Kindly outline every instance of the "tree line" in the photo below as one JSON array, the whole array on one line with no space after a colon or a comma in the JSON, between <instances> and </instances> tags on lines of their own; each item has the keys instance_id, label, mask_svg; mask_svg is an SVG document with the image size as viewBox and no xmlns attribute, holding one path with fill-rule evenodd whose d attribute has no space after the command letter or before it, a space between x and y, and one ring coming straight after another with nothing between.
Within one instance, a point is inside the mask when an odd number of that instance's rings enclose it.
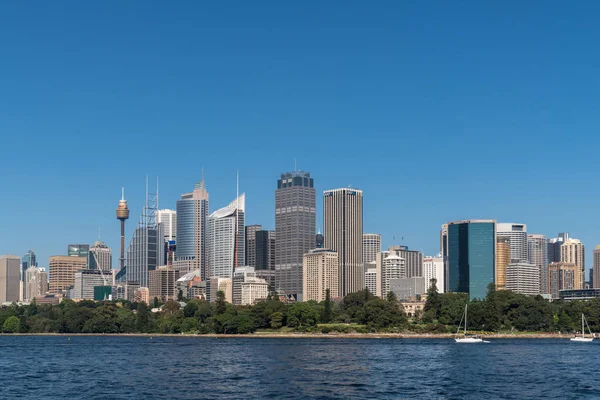
<instances>
[{"instance_id":1,"label":"tree line","mask_svg":"<svg viewBox=\"0 0 600 400\"><path fill-rule=\"evenodd\" d=\"M256 332L314 332L369 333L374 332L454 333L460 322L465 304L469 302L469 330L489 332L510 331L555 332L579 331L581 314L585 314L592 331L600 331L600 300L567 302L557 301L551 303L540 297L525 296L508 291L496 291L492 284L485 299L470 301L467 293L438 293L435 281L429 290L424 310L408 317L392 292L384 300L375 296L366 289L346 296L342 300L332 301L328 293L324 302L283 303L273 296L252 306L236 306L226 302L223 292L219 292L215 303L191 299L183 307L172 301L163 304L161 312L153 313L145 302L133 303L125 300L97 302L64 300L58 305L39 305L34 302L20 306L16 304L0 309L0 329L6 333L141 333L246 334Z\"/></svg>"}]
</instances>

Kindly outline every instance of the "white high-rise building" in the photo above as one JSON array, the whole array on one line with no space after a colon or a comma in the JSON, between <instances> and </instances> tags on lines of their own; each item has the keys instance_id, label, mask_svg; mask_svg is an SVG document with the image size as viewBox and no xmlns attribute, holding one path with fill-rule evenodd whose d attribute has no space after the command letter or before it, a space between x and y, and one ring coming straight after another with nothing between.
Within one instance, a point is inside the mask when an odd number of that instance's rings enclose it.
<instances>
[{"instance_id":1,"label":"white high-rise building","mask_svg":"<svg viewBox=\"0 0 600 400\"><path fill-rule=\"evenodd\" d=\"M208 245L210 278L215 277L232 278L235 269L242 266L245 261L245 194L241 194L239 197L232 201L229 205L214 212L208 218L208 232L207 237Z\"/></svg>"},{"instance_id":2,"label":"white high-rise building","mask_svg":"<svg viewBox=\"0 0 600 400\"><path fill-rule=\"evenodd\" d=\"M585 248L581 241L577 239L569 238L564 241L560 247L561 262L575 264L579 269L578 281L575 284L575 289L584 289L585 271Z\"/></svg>"},{"instance_id":3,"label":"white high-rise building","mask_svg":"<svg viewBox=\"0 0 600 400\"><path fill-rule=\"evenodd\" d=\"M35 297L39 297L43 296L48 292L49 288L48 279L48 275L46 271L42 268L38 268L34 266L28 268L25 272L26 279L24 283L26 287L27 298L23 300L29 301L33 300Z\"/></svg>"},{"instance_id":4,"label":"white high-rise building","mask_svg":"<svg viewBox=\"0 0 600 400\"><path fill-rule=\"evenodd\" d=\"M248 277L241 285L241 305L253 305L258 301L262 301L267 299L268 295L268 284L266 280L260 278L254 277Z\"/></svg>"},{"instance_id":5,"label":"white high-rise building","mask_svg":"<svg viewBox=\"0 0 600 400\"><path fill-rule=\"evenodd\" d=\"M363 262L364 264L368 263L375 262L377 254L381 252L381 234L372 234L366 233L368 234L363 234Z\"/></svg>"},{"instance_id":6,"label":"white high-rise building","mask_svg":"<svg viewBox=\"0 0 600 400\"><path fill-rule=\"evenodd\" d=\"M156 211L156 217L157 223L162 223L164 231L164 236L166 240L175 240L177 233L177 215L176 210L164 209Z\"/></svg>"},{"instance_id":7,"label":"white high-rise building","mask_svg":"<svg viewBox=\"0 0 600 400\"><path fill-rule=\"evenodd\" d=\"M380 284L377 288L375 295L380 297L385 298L390 291L390 279L407 278L405 260L393 252L387 251L378 253L376 261L376 269Z\"/></svg>"},{"instance_id":8,"label":"white high-rise building","mask_svg":"<svg viewBox=\"0 0 600 400\"><path fill-rule=\"evenodd\" d=\"M376 295L378 283L377 266L376 262L370 262L365 264L365 286L372 294Z\"/></svg>"},{"instance_id":9,"label":"white high-rise building","mask_svg":"<svg viewBox=\"0 0 600 400\"><path fill-rule=\"evenodd\" d=\"M256 278L255 268L247 266L239 267L233 272L233 276L232 283L233 281L232 294L232 303L238 305L242 304L242 284L250 278Z\"/></svg>"},{"instance_id":10,"label":"white high-rise building","mask_svg":"<svg viewBox=\"0 0 600 400\"><path fill-rule=\"evenodd\" d=\"M319 302L325 300L327 290L329 290L331 299L338 297L339 293L339 273L338 268L339 266L337 253L327 249L316 249L304 255L303 260L303 301L308 301L313 300Z\"/></svg>"},{"instance_id":11,"label":"white high-rise building","mask_svg":"<svg viewBox=\"0 0 600 400\"><path fill-rule=\"evenodd\" d=\"M425 280L425 291L427 292L431 286L431 280L436 278L436 286L439 293L444 293L444 265L442 256L439 254L434 257L425 257L423 260L423 272Z\"/></svg>"},{"instance_id":12,"label":"white high-rise building","mask_svg":"<svg viewBox=\"0 0 600 400\"><path fill-rule=\"evenodd\" d=\"M510 247L511 253L510 257L512 260L528 261L528 249L527 226L526 224L510 223L496 223L496 237L508 237L510 241Z\"/></svg>"},{"instance_id":13,"label":"white high-rise building","mask_svg":"<svg viewBox=\"0 0 600 400\"><path fill-rule=\"evenodd\" d=\"M540 270L538 266L527 262L520 262L508 264L506 271L506 289L518 293L534 296L540 294Z\"/></svg>"}]
</instances>

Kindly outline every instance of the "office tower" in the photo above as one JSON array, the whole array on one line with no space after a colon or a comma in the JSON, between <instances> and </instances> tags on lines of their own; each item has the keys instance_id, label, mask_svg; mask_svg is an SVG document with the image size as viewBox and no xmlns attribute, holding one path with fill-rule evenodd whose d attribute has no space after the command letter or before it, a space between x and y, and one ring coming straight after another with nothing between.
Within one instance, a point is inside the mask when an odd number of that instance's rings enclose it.
<instances>
[{"instance_id":1,"label":"office tower","mask_svg":"<svg viewBox=\"0 0 600 400\"><path fill-rule=\"evenodd\" d=\"M69 244L68 247L67 255L70 256L76 256L86 258L87 262L86 268L89 268L90 246L89 244Z\"/></svg>"},{"instance_id":2,"label":"office tower","mask_svg":"<svg viewBox=\"0 0 600 400\"><path fill-rule=\"evenodd\" d=\"M303 255L315 248L316 216L316 195L314 187L314 180L308 172L296 171L281 174L275 193L275 260L276 290L278 294L300 301L303 287L302 277L303 269Z\"/></svg>"},{"instance_id":3,"label":"office tower","mask_svg":"<svg viewBox=\"0 0 600 400\"><path fill-rule=\"evenodd\" d=\"M585 271L585 248L581 241L577 239L568 238L562 243L561 248L561 262L566 263L572 263L576 265L580 270L578 275L579 281L575 281L575 289L584 289Z\"/></svg>"},{"instance_id":4,"label":"office tower","mask_svg":"<svg viewBox=\"0 0 600 400\"><path fill-rule=\"evenodd\" d=\"M411 277L409 278L395 278L390 280L390 291L396 295L397 300L402 301L413 301L417 300L417 296L419 296L426 293L425 286L425 277Z\"/></svg>"},{"instance_id":5,"label":"office tower","mask_svg":"<svg viewBox=\"0 0 600 400\"><path fill-rule=\"evenodd\" d=\"M51 256L49 259L49 292L54 294L65 293L70 287L74 285L75 279L75 273L79 271L87 268L87 258L78 256Z\"/></svg>"},{"instance_id":6,"label":"office tower","mask_svg":"<svg viewBox=\"0 0 600 400\"><path fill-rule=\"evenodd\" d=\"M275 292L275 246L276 240L274 231L264 230L259 231L255 232L255 242L256 262L255 264L256 276L266 280L269 286L269 290Z\"/></svg>"},{"instance_id":7,"label":"office tower","mask_svg":"<svg viewBox=\"0 0 600 400\"><path fill-rule=\"evenodd\" d=\"M232 298L233 304L240 305L242 300L242 283L246 281L246 279L251 277L254 278L256 277L255 270L253 267L243 267L241 266L233 272L232 287Z\"/></svg>"},{"instance_id":8,"label":"office tower","mask_svg":"<svg viewBox=\"0 0 600 400\"><path fill-rule=\"evenodd\" d=\"M505 237L510 239L510 246L511 252L510 256L511 260L528 261L528 251L527 228L526 224L510 223L498 223L496 237Z\"/></svg>"},{"instance_id":9,"label":"office tower","mask_svg":"<svg viewBox=\"0 0 600 400\"><path fill-rule=\"evenodd\" d=\"M439 293L444 293L444 270L443 259L440 253L436 257L425 257L423 260L423 275L425 279L425 293L429 290L432 284L430 280L435 279L436 281L436 286Z\"/></svg>"},{"instance_id":10,"label":"office tower","mask_svg":"<svg viewBox=\"0 0 600 400\"><path fill-rule=\"evenodd\" d=\"M528 234L528 249L529 263L537 266L540 272L540 293L547 293L547 288L545 287L547 280L547 267L548 263L547 259L548 255L547 242L545 235L533 234Z\"/></svg>"},{"instance_id":11,"label":"office tower","mask_svg":"<svg viewBox=\"0 0 600 400\"><path fill-rule=\"evenodd\" d=\"M315 237L316 247L314 248L324 248L324 237L322 233L318 232Z\"/></svg>"},{"instance_id":12,"label":"office tower","mask_svg":"<svg viewBox=\"0 0 600 400\"><path fill-rule=\"evenodd\" d=\"M0 303L12 302L16 302L20 301L21 294L20 285L21 278L20 267L20 259L18 256L8 255L0 256Z\"/></svg>"},{"instance_id":13,"label":"office tower","mask_svg":"<svg viewBox=\"0 0 600 400\"><path fill-rule=\"evenodd\" d=\"M363 263L375 262L377 254L381 252L381 235L377 234L363 234Z\"/></svg>"},{"instance_id":14,"label":"office tower","mask_svg":"<svg viewBox=\"0 0 600 400\"><path fill-rule=\"evenodd\" d=\"M547 240L547 263L549 264L553 262L561 262L561 246L565 241L569 239L569 233L563 232L564 233L559 233L557 238L551 238Z\"/></svg>"},{"instance_id":15,"label":"office tower","mask_svg":"<svg viewBox=\"0 0 600 400\"><path fill-rule=\"evenodd\" d=\"M245 248L246 253L245 260L245 266L256 267L256 254L257 250L256 247L256 232L261 231L263 226L259 225L249 225L245 227L245 241L246 239Z\"/></svg>"},{"instance_id":16,"label":"office tower","mask_svg":"<svg viewBox=\"0 0 600 400\"><path fill-rule=\"evenodd\" d=\"M177 253L176 258L177 262L187 262L190 270L201 269L201 280L205 280L209 277L208 262L207 226L209 207L209 195L206 188L203 177L200 182L196 184L193 191L189 193L183 194L176 204L176 213Z\"/></svg>"},{"instance_id":17,"label":"office tower","mask_svg":"<svg viewBox=\"0 0 600 400\"><path fill-rule=\"evenodd\" d=\"M511 262L506 269L506 289L517 293L534 296L540 294L540 269L537 265L526 262L517 261L519 262Z\"/></svg>"},{"instance_id":18,"label":"office tower","mask_svg":"<svg viewBox=\"0 0 600 400\"><path fill-rule=\"evenodd\" d=\"M245 194L241 194L227 206L216 211L210 214L208 218L207 228L208 232L207 240L208 244L209 264L210 277L232 278L235 269L242 266L245 261L245 234L244 230L245 216Z\"/></svg>"},{"instance_id":19,"label":"office tower","mask_svg":"<svg viewBox=\"0 0 600 400\"><path fill-rule=\"evenodd\" d=\"M176 240L177 234L177 212L174 210L166 209L156 210L156 219L157 223L163 223L164 237L166 241Z\"/></svg>"},{"instance_id":20,"label":"office tower","mask_svg":"<svg viewBox=\"0 0 600 400\"><path fill-rule=\"evenodd\" d=\"M93 246L89 250L89 269L93 270L98 269L110 273L112 269L112 250L106 246L104 242L100 241L96 241Z\"/></svg>"},{"instance_id":21,"label":"office tower","mask_svg":"<svg viewBox=\"0 0 600 400\"><path fill-rule=\"evenodd\" d=\"M148 287L148 273L162 264L165 246L163 225L158 223L156 219L156 213L158 209L158 193L150 193L148 190L148 183L146 183L146 197L141 216L132 238L127 252L126 281L131 282L135 282L143 287Z\"/></svg>"},{"instance_id":22,"label":"office tower","mask_svg":"<svg viewBox=\"0 0 600 400\"><path fill-rule=\"evenodd\" d=\"M252 267L239 267L234 272L232 283L232 296L233 304L242 305L251 305L256 303L257 301L266 300L268 293L268 285L267 281L256 276L255 269Z\"/></svg>"},{"instance_id":23,"label":"office tower","mask_svg":"<svg viewBox=\"0 0 600 400\"><path fill-rule=\"evenodd\" d=\"M26 274L26 278L25 283L27 296L25 299L28 301L32 301L35 297L39 297L43 296L47 293L49 289L48 284L48 274L44 269L33 266L27 269Z\"/></svg>"},{"instance_id":24,"label":"office tower","mask_svg":"<svg viewBox=\"0 0 600 400\"><path fill-rule=\"evenodd\" d=\"M445 291L443 292L449 292L449 283L448 278L449 274L448 253L448 224L443 224L440 231L440 252L442 256L443 261L444 275L444 282L437 285Z\"/></svg>"},{"instance_id":25,"label":"office tower","mask_svg":"<svg viewBox=\"0 0 600 400\"><path fill-rule=\"evenodd\" d=\"M394 254L398 256L404 260L406 271L406 277L423 277L423 253L419 251L415 250L411 250L406 246L392 246L388 248L389 252Z\"/></svg>"},{"instance_id":26,"label":"office tower","mask_svg":"<svg viewBox=\"0 0 600 400\"><path fill-rule=\"evenodd\" d=\"M26 270L31 267L36 267L38 266L35 254L33 250L29 250L21 259L21 269L20 271L21 275L20 279L24 282L26 282ZM27 290L27 286L23 284L22 299L28 299Z\"/></svg>"},{"instance_id":27,"label":"office tower","mask_svg":"<svg viewBox=\"0 0 600 400\"><path fill-rule=\"evenodd\" d=\"M462 220L448 223L448 281L449 291L468 293L471 299L478 298L484 298L487 294L488 283L493 283L495 278L496 222L492 220Z\"/></svg>"},{"instance_id":28,"label":"office tower","mask_svg":"<svg viewBox=\"0 0 600 400\"><path fill-rule=\"evenodd\" d=\"M326 291L329 290L331 299L339 297L339 271L338 273L339 263L337 253L327 249L316 249L304 255L303 260L303 301L308 301L313 300L318 302L326 300Z\"/></svg>"},{"instance_id":29,"label":"office tower","mask_svg":"<svg viewBox=\"0 0 600 400\"><path fill-rule=\"evenodd\" d=\"M71 292L71 299L81 299L94 300L94 288L98 286L109 286L113 283L107 279L103 275L101 270L96 270L86 269L75 272L74 277L74 286Z\"/></svg>"},{"instance_id":30,"label":"office tower","mask_svg":"<svg viewBox=\"0 0 600 400\"><path fill-rule=\"evenodd\" d=\"M593 270L592 287L595 288L600 288L600 246L596 246L593 252Z\"/></svg>"},{"instance_id":31,"label":"office tower","mask_svg":"<svg viewBox=\"0 0 600 400\"><path fill-rule=\"evenodd\" d=\"M393 279L405 278L407 277L405 260L395 252L390 250L378 253L376 259L376 272L380 283L377 285L375 295L379 297L385 298L390 291L390 281Z\"/></svg>"},{"instance_id":32,"label":"office tower","mask_svg":"<svg viewBox=\"0 0 600 400\"><path fill-rule=\"evenodd\" d=\"M580 268L575 264L571 263L557 262L549 263L548 270L548 281L546 285L548 288L548 294L550 294L552 299L560 299L559 292L561 290L568 290L577 289L575 284L581 280L580 276L581 272Z\"/></svg>"},{"instance_id":33,"label":"office tower","mask_svg":"<svg viewBox=\"0 0 600 400\"><path fill-rule=\"evenodd\" d=\"M377 264L376 262L371 262L369 263L365 263L365 287L375 296L377 292L378 283Z\"/></svg>"},{"instance_id":34,"label":"office tower","mask_svg":"<svg viewBox=\"0 0 600 400\"><path fill-rule=\"evenodd\" d=\"M127 274L124 270L125 266L125 222L129 217L130 212L127 205L127 202L124 198L124 188L122 188L122 197L118 204L116 212L117 219L120 221L120 248L119 269L124 271L123 274Z\"/></svg>"},{"instance_id":35,"label":"office tower","mask_svg":"<svg viewBox=\"0 0 600 400\"><path fill-rule=\"evenodd\" d=\"M496 259L495 280L496 290L504 290L506 283L506 269L508 265L511 261L511 253L510 238L505 236L497 236L496 241Z\"/></svg>"},{"instance_id":36,"label":"office tower","mask_svg":"<svg viewBox=\"0 0 600 400\"><path fill-rule=\"evenodd\" d=\"M344 188L342 189L328 190L324 192L324 226L325 248L337 252L339 265L339 295L343 296L364 289L364 268L362 264L363 246L363 194L361 190Z\"/></svg>"},{"instance_id":37,"label":"office tower","mask_svg":"<svg viewBox=\"0 0 600 400\"><path fill-rule=\"evenodd\" d=\"M175 292L176 281L180 278L179 273L170 266L161 266L149 272L148 282L149 296L151 300L158 298L159 300L164 302L177 300L178 293Z\"/></svg>"}]
</instances>

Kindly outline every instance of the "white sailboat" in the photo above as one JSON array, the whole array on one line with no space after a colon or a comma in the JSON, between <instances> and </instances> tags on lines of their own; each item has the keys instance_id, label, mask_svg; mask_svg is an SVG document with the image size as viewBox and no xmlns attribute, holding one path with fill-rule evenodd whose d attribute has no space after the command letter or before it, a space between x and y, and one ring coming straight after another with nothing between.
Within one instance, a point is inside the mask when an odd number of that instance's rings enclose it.
<instances>
[{"instance_id":1,"label":"white sailboat","mask_svg":"<svg viewBox=\"0 0 600 400\"><path fill-rule=\"evenodd\" d=\"M476 335L467 335L467 310L468 304L466 304L465 307L464 313L458 328L457 331L457 336L454 340L458 343L480 343L484 341ZM464 320L464 331L462 337L458 337L462 323L463 318Z\"/></svg>"},{"instance_id":2,"label":"white sailboat","mask_svg":"<svg viewBox=\"0 0 600 400\"><path fill-rule=\"evenodd\" d=\"M593 341L594 337L594 335L592 334L586 319L585 318L584 314L582 314L582 328L581 333L582 331L582 336L577 336L570 339L571 341L578 342L589 342ZM585 334L585 329L586 325L590 336L586 337Z\"/></svg>"}]
</instances>

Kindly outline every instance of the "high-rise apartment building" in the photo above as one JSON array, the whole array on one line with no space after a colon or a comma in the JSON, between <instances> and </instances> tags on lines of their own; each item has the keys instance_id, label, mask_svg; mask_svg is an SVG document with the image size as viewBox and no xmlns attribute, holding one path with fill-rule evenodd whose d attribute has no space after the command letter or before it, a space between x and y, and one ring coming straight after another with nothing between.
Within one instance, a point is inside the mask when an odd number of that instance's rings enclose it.
<instances>
[{"instance_id":1,"label":"high-rise apartment building","mask_svg":"<svg viewBox=\"0 0 600 400\"><path fill-rule=\"evenodd\" d=\"M381 246L381 234L363 234L363 262L364 264L368 263L375 262L377 254L382 251Z\"/></svg>"},{"instance_id":2,"label":"high-rise apartment building","mask_svg":"<svg viewBox=\"0 0 600 400\"><path fill-rule=\"evenodd\" d=\"M578 277L579 280L575 282L575 286L574 289L584 289L585 273L585 248L581 241L577 239L569 238L563 242L561 246L561 262L566 263L571 263L576 265L580 270Z\"/></svg>"},{"instance_id":3,"label":"high-rise apartment building","mask_svg":"<svg viewBox=\"0 0 600 400\"><path fill-rule=\"evenodd\" d=\"M339 266L338 257L337 253L327 249L316 249L304 255L303 262L303 300L306 301L314 300L319 302L325 300L327 290L329 290L331 299L339 297L339 274L338 270Z\"/></svg>"},{"instance_id":4,"label":"high-rise apartment building","mask_svg":"<svg viewBox=\"0 0 600 400\"><path fill-rule=\"evenodd\" d=\"M232 278L235 269L242 266L245 261L245 194L241 194L239 197L232 201L229 205L210 214L207 225L208 231L207 236L209 260L209 277L213 277Z\"/></svg>"},{"instance_id":5,"label":"high-rise apartment building","mask_svg":"<svg viewBox=\"0 0 600 400\"><path fill-rule=\"evenodd\" d=\"M495 276L496 236L496 222L492 220L462 220L448 223L448 283L449 291L468 293L471 299L478 298L484 298L487 294L487 288L489 284L494 282Z\"/></svg>"},{"instance_id":6,"label":"high-rise apartment building","mask_svg":"<svg viewBox=\"0 0 600 400\"><path fill-rule=\"evenodd\" d=\"M49 292L54 294L65 293L75 282L75 273L83 269L87 269L88 262L87 258L79 256L51 256L49 259Z\"/></svg>"},{"instance_id":7,"label":"high-rise apartment building","mask_svg":"<svg viewBox=\"0 0 600 400\"><path fill-rule=\"evenodd\" d=\"M189 264L189 270L195 270L200 269L202 281L209 277L208 262L208 254L207 233L209 206L209 194L206 189L203 177L200 182L196 184L192 192L181 195L181 199L176 202L176 233L177 249L176 260Z\"/></svg>"},{"instance_id":8,"label":"high-rise apartment building","mask_svg":"<svg viewBox=\"0 0 600 400\"><path fill-rule=\"evenodd\" d=\"M495 280L496 290L504 290L506 283L506 270L511 261L511 252L510 237L502 236L498 236L496 240L496 259Z\"/></svg>"},{"instance_id":9,"label":"high-rise apartment building","mask_svg":"<svg viewBox=\"0 0 600 400\"><path fill-rule=\"evenodd\" d=\"M302 277L303 271L303 256L315 248L316 216L316 195L314 187L314 180L308 172L295 171L281 174L278 180L275 195L275 281L277 293L297 300L301 300L303 285Z\"/></svg>"},{"instance_id":10,"label":"high-rise apartment building","mask_svg":"<svg viewBox=\"0 0 600 400\"><path fill-rule=\"evenodd\" d=\"M20 301L21 294L20 285L20 280L21 276L20 269L20 259L18 256L8 255L0 256L0 303L12 302L16 302Z\"/></svg>"},{"instance_id":11,"label":"high-rise apartment building","mask_svg":"<svg viewBox=\"0 0 600 400\"><path fill-rule=\"evenodd\" d=\"M168 209L161 210L156 210L156 222L159 224L163 224L163 232L165 240L169 241L176 240L177 234L177 211Z\"/></svg>"},{"instance_id":12,"label":"high-rise apartment building","mask_svg":"<svg viewBox=\"0 0 600 400\"><path fill-rule=\"evenodd\" d=\"M261 230L256 232L255 233L255 268L257 277L266 280L270 291L275 291L275 246L276 240L274 231L266 230Z\"/></svg>"},{"instance_id":13,"label":"high-rise apartment building","mask_svg":"<svg viewBox=\"0 0 600 400\"><path fill-rule=\"evenodd\" d=\"M89 250L89 269L93 270L98 269L109 273L112 269L112 251L104 242L100 241L96 241L93 246Z\"/></svg>"},{"instance_id":14,"label":"high-rise apartment building","mask_svg":"<svg viewBox=\"0 0 600 400\"><path fill-rule=\"evenodd\" d=\"M256 267L256 232L261 231L262 229L262 225L249 225L245 227L245 238L246 242L245 245L246 257L244 266Z\"/></svg>"},{"instance_id":15,"label":"high-rise apartment building","mask_svg":"<svg viewBox=\"0 0 600 400\"><path fill-rule=\"evenodd\" d=\"M506 290L510 290L517 293L534 296L540 294L540 269L537 265L519 261L507 265L506 272Z\"/></svg>"},{"instance_id":16,"label":"high-rise apartment building","mask_svg":"<svg viewBox=\"0 0 600 400\"><path fill-rule=\"evenodd\" d=\"M581 271L579 267L572 263L554 262L549 264L548 269L548 281L546 285L550 294L552 299L560 299L559 292L561 290L568 290L577 289L576 285L581 279Z\"/></svg>"},{"instance_id":17,"label":"high-rise apartment building","mask_svg":"<svg viewBox=\"0 0 600 400\"><path fill-rule=\"evenodd\" d=\"M339 265L339 295L343 296L364 289L364 270L362 258L363 254L363 194L361 190L348 188L330 190L324 191L324 226L325 248L337 252Z\"/></svg>"},{"instance_id":18,"label":"high-rise apartment building","mask_svg":"<svg viewBox=\"0 0 600 400\"><path fill-rule=\"evenodd\" d=\"M497 230L496 237L505 237L510 239L510 246L511 252L510 256L511 260L528 261L528 251L527 228L526 224L512 223L497 223Z\"/></svg>"},{"instance_id":19,"label":"high-rise apartment building","mask_svg":"<svg viewBox=\"0 0 600 400\"><path fill-rule=\"evenodd\" d=\"M45 295L49 291L48 282L48 274L44 269L33 266L27 269L26 274L26 279L24 285L26 288L27 298L26 296L25 300L30 301L36 297L40 297Z\"/></svg>"},{"instance_id":20,"label":"high-rise apartment building","mask_svg":"<svg viewBox=\"0 0 600 400\"><path fill-rule=\"evenodd\" d=\"M431 280L434 279L436 280L436 286L439 293L444 293L444 271L443 258L440 254L434 257L425 257L423 260L423 276L425 279L425 293L429 290L432 284Z\"/></svg>"},{"instance_id":21,"label":"high-rise apartment building","mask_svg":"<svg viewBox=\"0 0 600 400\"><path fill-rule=\"evenodd\" d=\"M384 251L379 253L376 258L376 273L380 281L379 285L376 286L376 291L374 294L379 297L385 298L390 291L390 280L395 279L405 278L407 277L405 260L393 251Z\"/></svg>"},{"instance_id":22,"label":"high-rise apartment building","mask_svg":"<svg viewBox=\"0 0 600 400\"><path fill-rule=\"evenodd\" d=\"M596 246L593 252L593 270L592 287L595 288L600 288L600 245Z\"/></svg>"}]
</instances>

